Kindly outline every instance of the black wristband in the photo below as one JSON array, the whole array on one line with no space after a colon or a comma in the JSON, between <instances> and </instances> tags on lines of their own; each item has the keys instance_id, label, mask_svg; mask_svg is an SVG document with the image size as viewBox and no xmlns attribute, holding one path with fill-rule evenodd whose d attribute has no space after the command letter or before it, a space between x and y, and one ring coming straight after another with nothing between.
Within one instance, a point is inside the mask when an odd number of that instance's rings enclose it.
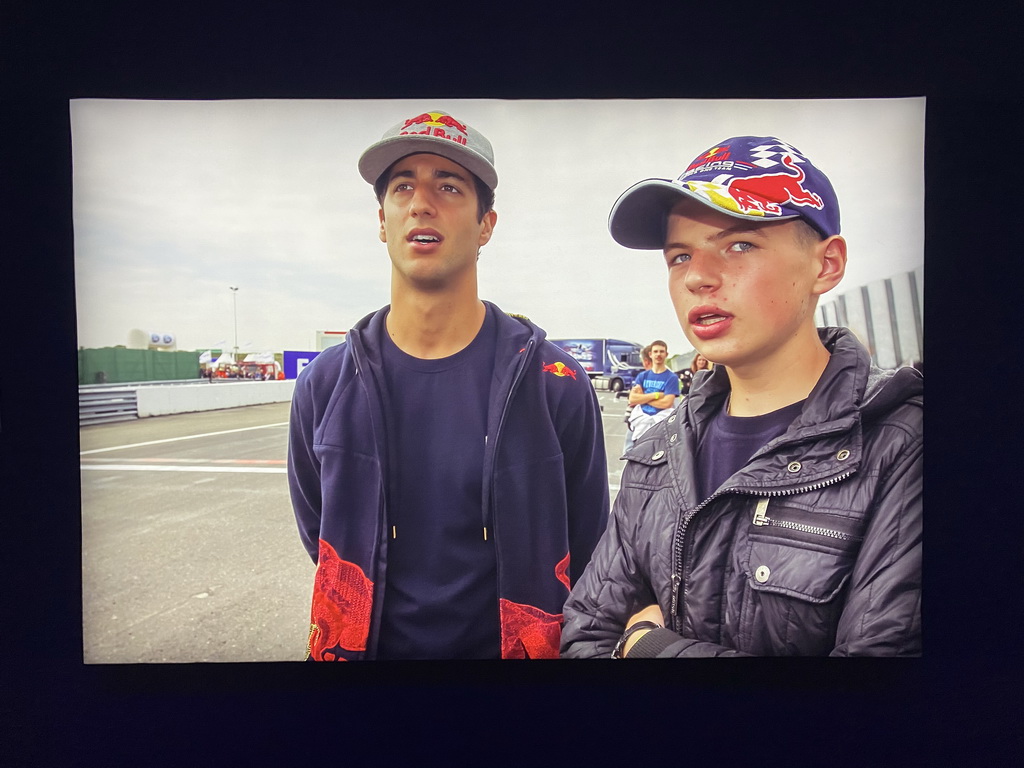
<instances>
[{"instance_id":1,"label":"black wristband","mask_svg":"<svg viewBox=\"0 0 1024 768\"><path fill-rule=\"evenodd\" d=\"M637 631L648 629L650 630L662 628L664 626L651 621L640 621L628 627L618 641L613 650L611 656L612 659L619 659L623 658L622 651L628 638Z\"/></svg>"}]
</instances>

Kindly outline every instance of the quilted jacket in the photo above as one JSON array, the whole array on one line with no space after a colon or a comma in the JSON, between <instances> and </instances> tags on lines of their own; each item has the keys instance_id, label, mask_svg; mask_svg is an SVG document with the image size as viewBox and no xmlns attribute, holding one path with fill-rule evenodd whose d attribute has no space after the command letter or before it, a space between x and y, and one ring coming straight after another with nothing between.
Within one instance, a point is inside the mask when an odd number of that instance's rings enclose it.
<instances>
[{"instance_id":1,"label":"quilted jacket","mask_svg":"<svg viewBox=\"0 0 1024 768\"><path fill-rule=\"evenodd\" d=\"M696 496L693 448L730 391L725 368L699 373L688 397L670 419L650 431L623 457L628 461L608 527L588 568L566 602L562 649L563 657L609 657L631 614L657 601L668 625L645 634L629 653L633 656L830 655L920 655L921 647L923 377L911 367L888 372L873 367L866 351L847 329L818 330L832 357L800 413L784 434L768 443L706 500Z\"/></svg>"}]
</instances>

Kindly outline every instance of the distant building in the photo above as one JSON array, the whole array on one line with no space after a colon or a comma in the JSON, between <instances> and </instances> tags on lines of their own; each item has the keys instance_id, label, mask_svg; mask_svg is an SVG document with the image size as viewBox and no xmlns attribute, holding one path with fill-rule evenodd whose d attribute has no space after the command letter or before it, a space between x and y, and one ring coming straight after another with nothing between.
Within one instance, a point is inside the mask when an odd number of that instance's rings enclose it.
<instances>
[{"instance_id":1,"label":"distant building","mask_svg":"<svg viewBox=\"0 0 1024 768\"><path fill-rule=\"evenodd\" d=\"M316 351L322 351L327 348L345 342L347 335L347 331L318 331L316 333Z\"/></svg>"},{"instance_id":2,"label":"distant building","mask_svg":"<svg viewBox=\"0 0 1024 768\"><path fill-rule=\"evenodd\" d=\"M875 364L883 368L894 368L923 361L923 265L916 269L846 291L828 302L819 304L815 317L817 326L840 326L849 328L869 350Z\"/></svg>"}]
</instances>

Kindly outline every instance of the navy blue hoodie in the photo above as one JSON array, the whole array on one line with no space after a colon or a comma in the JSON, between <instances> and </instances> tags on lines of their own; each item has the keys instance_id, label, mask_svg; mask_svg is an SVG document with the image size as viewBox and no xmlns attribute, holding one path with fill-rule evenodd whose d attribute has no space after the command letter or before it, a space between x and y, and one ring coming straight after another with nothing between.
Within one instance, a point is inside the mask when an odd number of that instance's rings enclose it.
<instances>
[{"instance_id":1,"label":"navy blue hoodie","mask_svg":"<svg viewBox=\"0 0 1024 768\"><path fill-rule=\"evenodd\" d=\"M586 373L568 354L545 340L545 332L525 318L497 312L498 328L484 462L481 524L496 547L502 658L552 658L558 656L563 606L570 589L582 573L607 523L609 500L607 471L600 408ZM308 652L314 660L374 659L387 573L388 454L383 374L378 340L388 306L360 321L348 334L346 343L322 351L299 375L293 395L288 454L288 478L300 536L316 567Z\"/></svg>"}]
</instances>

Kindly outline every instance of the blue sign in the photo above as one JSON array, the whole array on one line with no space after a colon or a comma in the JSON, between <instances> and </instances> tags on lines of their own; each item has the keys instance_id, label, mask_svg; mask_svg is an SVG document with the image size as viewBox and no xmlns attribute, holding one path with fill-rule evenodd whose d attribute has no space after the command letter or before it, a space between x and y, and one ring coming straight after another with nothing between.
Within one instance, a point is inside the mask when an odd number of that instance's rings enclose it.
<instances>
[{"instance_id":1,"label":"blue sign","mask_svg":"<svg viewBox=\"0 0 1024 768\"><path fill-rule=\"evenodd\" d=\"M302 369L306 365L320 353L313 351L291 351L285 350L283 353L283 372L286 379L293 379L297 378L298 374Z\"/></svg>"}]
</instances>

